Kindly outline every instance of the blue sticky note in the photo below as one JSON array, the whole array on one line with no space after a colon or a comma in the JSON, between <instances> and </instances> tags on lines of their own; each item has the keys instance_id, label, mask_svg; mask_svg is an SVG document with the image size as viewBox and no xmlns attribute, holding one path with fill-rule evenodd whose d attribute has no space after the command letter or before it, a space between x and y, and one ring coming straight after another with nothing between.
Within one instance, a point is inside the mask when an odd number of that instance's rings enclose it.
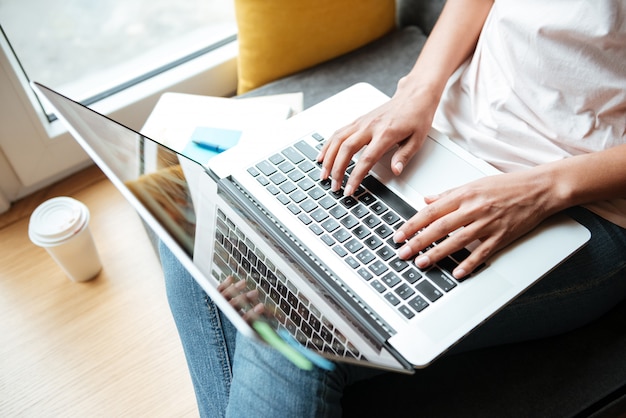
<instances>
[{"instance_id":1,"label":"blue sticky note","mask_svg":"<svg viewBox=\"0 0 626 418\"><path fill-rule=\"evenodd\" d=\"M201 147L206 148L213 151L220 152L227 150L237 144L241 136L242 132L237 130L207 127L197 127L194 132L191 139L194 143Z\"/></svg>"},{"instance_id":2,"label":"blue sticky note","mask_svg":"<svg viewBox=\"0 0 626 418\"><path fill-rule=\"evenodd\" d=\"M237 144L241 135L241 131L226 129L206 127L198 127L193 132L189 142L182 153L189 158L201 164L205 164L213 157Z\"/></svg>"},{"instance_id":3,"label":"blue sticky note","mask_svg":"<svg viewBox=\"0 0 626 418\"><path fill-rule=\"evenodd\" d=\"M191 159L203 165L208 163L211 158L219 154L220 152L212 150L202 147L198 145L192 141L189 141L186 147L182 152L182 154Z\"/></svg>"}]
</instances>

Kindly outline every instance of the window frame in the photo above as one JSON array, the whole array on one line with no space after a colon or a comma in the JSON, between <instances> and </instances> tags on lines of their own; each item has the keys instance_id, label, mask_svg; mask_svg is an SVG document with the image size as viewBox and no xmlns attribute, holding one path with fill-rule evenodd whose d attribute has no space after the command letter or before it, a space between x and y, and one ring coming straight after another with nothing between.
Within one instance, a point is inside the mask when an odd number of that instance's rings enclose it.
<instances>
[{"instance_id":1,"label":"window frame","mask_svg":"<svg viewBox=\"0 0 626 418\"><path fill-rule=\"evenodd\" d=\"M59 120L49 121L26 77L6 38L0 33L0 125L0 213L7 209L10 203L82 169L92 163ZM136 130L140 130L161 94L167 91L214 96L230 96L235 94L237 83L237 41L233 40L168 70L155 75L94 103L90 107ZM225 33L225 38L234 35Z\"/></svg>"}]
</instances>

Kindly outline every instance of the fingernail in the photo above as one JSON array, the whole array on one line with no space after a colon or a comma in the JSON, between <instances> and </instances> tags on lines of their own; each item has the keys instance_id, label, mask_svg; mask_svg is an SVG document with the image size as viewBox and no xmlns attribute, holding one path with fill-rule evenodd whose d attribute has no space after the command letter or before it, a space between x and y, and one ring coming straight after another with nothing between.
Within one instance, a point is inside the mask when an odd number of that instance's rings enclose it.
<instances>
[{"instance_id":1,"label":"fingernail","mask_svg":"<svg viewBox=\"0 0 626 418\"><path fill-rule=\"evenodd\" d=\"M412 254L411 248L407 245L405 245L399 249L398 254L399 258L404 259L405 259L409 258Z\"/></svg>"},{"instance_id":2,"label":"fingernail","mask_svg":"<svg viewBox=\"0 0 626 418\"><path fill-rule=\"evenodd\" d=\"M458 267L459 268L454 269L453 274L454 277L458 279L460 279L464 277L467 274L464 268Z\"/></svg>"},{"instance_id":3,"label":"fingernail","mask_svg":"<svg viewBox=\"0 0 626 418\"><path fill-rule=\"evenodd\" d=\"M331 182L331 190L334 191L338 191L340 187L340 186L339 182L336 179L332 179Z\"/></svg>"},{"instance_id":4,"label":"fingernail","mask_svg":"<svg viewBox=\"0 0 626 418\"><path fill-rule=\"evenodd\" d=\"M431 265L430 259L428 256L424 255L419 257L415 260L415 263L418 267L423 268L427 267Z\"/></svg>"},{"instance_id":5,"label":"fingernail","mask_svg":"<svg viewBox=\"0 0 626 418\"><path fill-rule=\"evenodd\" d=\"M344 191L344 196L350 196L353 192L353 187L350 185L346 185Z\"/></svg>"},{"instance_id":6,"label":"fingernail","mask_svg":"<svg viewBox=\"0 0 626 418\"><path fill-rule=\"evenodd\" d=\"M328 177L329 176L328 169L323 167L320 173L320 179L324 180L328 178Z\"/></svg>"},{"instance_id":7,"label":"fingernail","mask_svg":"<svg viewBox=\"0 0 626 418\"><path fill-rule=\"evenodd\" d=\"M403 231L397 231L393 236L393 238L394 242L398 243L402 242L406 240L406 237Z\"/></svg>"},{"instance_id":8,"label":"fingernail","mask_svg":"<svg viewBox=\"0 0 626 418\"><path fill-rule=\"evenodd\" d=\"M396 171L399 173L397 174L402 173L404 167L403 163L399 162L398 161L395 165Z\"/></svg>"}]
</instances>

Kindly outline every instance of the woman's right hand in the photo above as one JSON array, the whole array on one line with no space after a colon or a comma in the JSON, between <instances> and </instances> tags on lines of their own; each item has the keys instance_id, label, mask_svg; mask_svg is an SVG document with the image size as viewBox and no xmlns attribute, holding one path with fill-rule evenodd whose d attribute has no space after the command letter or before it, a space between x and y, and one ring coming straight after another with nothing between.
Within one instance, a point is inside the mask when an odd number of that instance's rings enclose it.
<instances>
[{"instance_id":1,"label":"woman's right hand","mask_svg":"<svg viewBox=\"0 0 626 418\"><path fill-rule=\"evenodd\" d=\"M420 149L430 128L439 99L436 95L418 92L403 86L408 81L404 79L398 83L398 90L391 100L335 132L320 150L318 161L322 163L321 179L331 178L333 192L341 188L345 172L353 156L363 149L353 170L345 186L344 195L351 195L376 162L392 147L398 146L391 159L391 171L398 176L411 157Z\"/></svg>"}]
</instances>

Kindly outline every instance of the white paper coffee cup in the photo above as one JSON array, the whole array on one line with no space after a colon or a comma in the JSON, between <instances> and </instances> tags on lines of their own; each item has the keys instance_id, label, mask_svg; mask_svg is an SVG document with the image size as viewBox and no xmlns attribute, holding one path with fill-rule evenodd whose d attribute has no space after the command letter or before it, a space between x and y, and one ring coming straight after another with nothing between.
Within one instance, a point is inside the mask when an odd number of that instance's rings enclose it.
<instances>
[{"instance_id":1,"label":"white paper coffee cup","mask_svg":"<svg viewBox=\"0 0 626 418\"><path fill-rule=\"evenodd\" d=\"M77 282L86 281L95 277L100 271L102 267L89 227L90 214L88 208L82 203L70 197L57 197L43 203L35 209L31 216L29 224L29 238L35 245L45 248L70 279Z\"/></svg>"}]
</instances>

